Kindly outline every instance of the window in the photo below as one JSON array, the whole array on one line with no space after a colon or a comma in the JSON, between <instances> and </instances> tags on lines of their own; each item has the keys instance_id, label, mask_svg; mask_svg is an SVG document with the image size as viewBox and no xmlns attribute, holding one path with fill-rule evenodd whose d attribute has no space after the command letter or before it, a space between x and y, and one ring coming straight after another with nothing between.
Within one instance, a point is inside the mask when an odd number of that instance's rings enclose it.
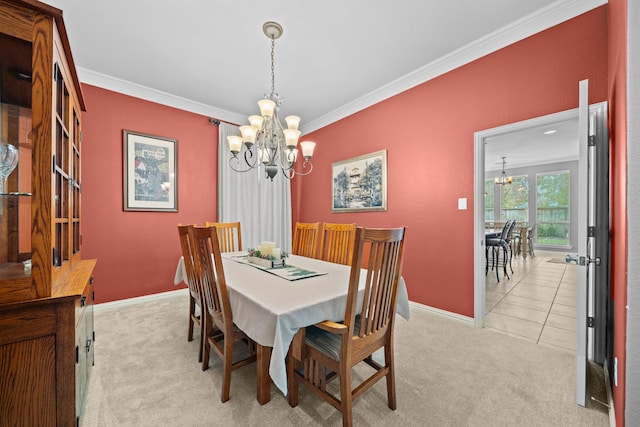
<instances>
[{"instance_id":1,"label":"window","mask_svg":"<svg viewBox=\"0 0 640 427\"><path fill-rule=\"evenodd\" d=\"M569 171L562 171L536 175L537 184L536 221L537 221L536 240L538 244L557 246L569 246L569 238L570 221L569 212L570 176Z\"/></svg>"},{"instance_id":2,"label":"window","mask_svg":"<svg viewBox=\"0 0 640 427\"><path fill-rule=\"evenodd\" d=\"M495 185L493 179L485 180L484 192L485 196L484 198L485 204L485 222L494 222L494 189Z\"/></svg>"},{"instance_id":3,"label":"window","mask_svg":"<svg viewBox=\"0 0 640 427\"><path fill-rule=\"evenodd\" d=\"M504 221L516 219L519 223L528 223L528 176L514 176L512 184L505 185L501 185L501 201L500 220Z\"/></svg>"}]
</instances>

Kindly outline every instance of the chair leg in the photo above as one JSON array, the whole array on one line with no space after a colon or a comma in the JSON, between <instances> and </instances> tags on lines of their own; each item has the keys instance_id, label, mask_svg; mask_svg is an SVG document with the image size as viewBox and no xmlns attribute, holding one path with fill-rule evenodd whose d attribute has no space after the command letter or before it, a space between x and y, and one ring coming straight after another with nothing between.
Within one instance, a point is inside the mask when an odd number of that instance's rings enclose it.
<instances>
[{"instance_id":1,"label":"chair leg","mask_svg":"<svg viewBox=\"0 0 640 427\"><path fill-rule=\"evenodd\" d=\"M499 247L494 247L493 252L493 265L495 265L496 276L498 284L500 281L499 277L498 260L497 262L499 255Z\"/></svg>"},{"instance_id":2,"label":"chair leg","mask_svg":"<svg viewBox=\"0 0 640 427\"><path fill-rule=\"evenodd\" d=\"M343 364L342 365L342 372L340 373L341 407L342 416L343 422L343 427L352 427L353 423L352 418L352 401L353 399L351 389L351 378L350 374L351 369Z\"/></svg>"},{"instance_id":3,"label":"chair leg","mask_svg":"<svg viewBox=\"0 0 640 427\"><path fill-rule=\"evenodd\" d=\"M511 278L508 276L507 267L507 255L508 257L506 246L504 246L502 247L503 251L503 269L505 277L506 277L509 279Z\"/></svg>"},{"instance_id":4,"label":"chair leg","mask_svg":"<svg viewBox=\"0 0 640 427\"><path fill-rule=\"evenodd\" d=\"M193 340L193 334L194 324L193 317L195 313L195 306L196 306L194 297L190 295L189 296L189 313L188 334L188 340L189 342Z\"/></svg>"},{"instance_id":5,"label":"chair leg","mask_svg":"<svg viewBox=\"0 0 640 427\"><path fill-rule=\"evenodd\" d=\"M485 243L485 276L488 272L488 266L489 262L488 257L488 247Z\"/></svg>"},{"instance_id":6,"label":"chair leg","mask_svg":"<svg viewBox=\"0 0 640 427\"><path fill-rule=\"evenodd\" d=\"M295 358L289 353L288 360L287 368L288 386L288 400L289 404L292 408L298 406L298 383L297 379L294 374L296 363ZM289 351L291 352L291 348Z\"/></svg>"},{"instance_id":7,"label":"chair leg","mask_svg":"<svg viewBox=\"0 0 640 427\"><path fill-rule=\"evenodd\" d=\"M201 310L200 323L200 335L199 356L199 362L202 362L203 357L204 345L204 340L206 340L205 327L205 323L202 317L202 312Z\"/></svg>"},{"instance_id":8,"label":"chair leg","mask_svg":"<svg viewBox=\"0 0 640 427\"><path fill-rule=\"evenodd\" d=\"M202 355L202 371L207 370L209 366L210 350L211 345L208 339L209 331L213 327L209 318L206 314L203 320L201 315L201 320L204 324L204 328L202 338L202 344L203 348Z\"/></svg>"},{"instance_id":9,"label":"chair leg","mask_svg":"<svg viewBox=\"0 0 640 427\"><path fill-rule=\"evenodd\" d=\"M509 266L512 273L513 274L514 274L514 270L513 270L512 266L513 250L511 246L509 246Z\"/></svg>"},{"instance_id":10,"label":"chair leg","mask_svg":"<svg viewBox=\"0 0 640 427\"><path fill-rule=\"evenodd\" d=\"M389 346L385 346L385 365L389 367L389 372L386 376L387 383L388 405L390 409L395 410L397 406L396 403L395 376L394 367L393 352L393 348L390 344Z\"/></svg>"},{"instance_id":11,"label":"chair leg","mask_svg":"<svg viewBox=\"0 0 640 427\"><path fill-rule=\"evenodd\" d=\"M225 336L224 345L223 377L223 381L221 397L221 402L223 403L229 400L230 388L231 377L233 358L233 349L234 343L232 338Z\"/></svg>"}]
</instances>

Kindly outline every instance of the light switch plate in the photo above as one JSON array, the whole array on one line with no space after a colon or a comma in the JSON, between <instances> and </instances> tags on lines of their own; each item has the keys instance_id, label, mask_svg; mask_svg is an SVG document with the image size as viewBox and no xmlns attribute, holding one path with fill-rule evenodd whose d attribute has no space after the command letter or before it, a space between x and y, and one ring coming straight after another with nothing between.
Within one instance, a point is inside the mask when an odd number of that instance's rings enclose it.
<instances>
[{"instance_id":1,"label":"light switch plate","mask_svg":"<svg viewBox=\"0 0 640 427\"><path fill-rule=\"evenodd\" d=\"M466 210L467 208L467 198L458 198L458 209L461 210Z\"/></svg>"}]
</instances>

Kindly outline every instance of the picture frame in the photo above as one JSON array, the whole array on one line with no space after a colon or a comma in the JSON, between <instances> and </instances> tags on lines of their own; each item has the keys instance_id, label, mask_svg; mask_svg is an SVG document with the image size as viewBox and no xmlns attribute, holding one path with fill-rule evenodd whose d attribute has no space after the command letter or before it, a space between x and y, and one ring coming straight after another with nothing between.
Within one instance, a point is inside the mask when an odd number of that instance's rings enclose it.
<instances>
[{"instance_id":1,"label":"picture frame","mask_svg":"<svg viewBox=\"0 0 640 427\"><path fill-rule=\"evenodd\" d=\"M123 129L123 189L123 211L145 211L178 212L177 148L178 140L170 138L136 132Z\"/></svg>"},{"instance_id":2,"label":"picture frame","mask_svg":"<svg viewBox=\"0 0 640 427\"><path fill-rule=\"evenodd\" d=\"M332 212L352 212L387 211L387 150L383 150L332 163Z\"/></svg>"}]
</instances>

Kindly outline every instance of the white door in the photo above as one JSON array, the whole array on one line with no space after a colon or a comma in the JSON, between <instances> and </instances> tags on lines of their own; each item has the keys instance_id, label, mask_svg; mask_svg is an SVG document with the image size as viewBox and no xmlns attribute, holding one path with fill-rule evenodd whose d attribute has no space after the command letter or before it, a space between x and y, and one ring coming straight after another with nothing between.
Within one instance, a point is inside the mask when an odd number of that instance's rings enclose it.
<instances>
[{"instance_id":1,"label":"white door","mask_svg":"<svg viewBox=\"0 0 640 427\"><path fill-rule=\"evenodd\" d=\"M567 255L566 262L574 262L579 265L576 318L576 403L584 407L586 398L586 377L587 359L602 364L606 356L607 337L606 333L609 293L607 252L608 252L608 138L606 128L606 104L602 103L590 109L588 103L588 80L583 80L579 86L579 160L580 166L578 216L578 253Z\"/></svg>"},{"instance_id":2,"label":"white door","mask_svg":"<svg viewBox=\"0 0 640 427\"><path fill-rule=\"evenodd\" d=\"M576 316L577 320L576 331L576 401L578 405L585 406L586 388L587 310L587 300L589 268L590 263L586 263L587 247L587 233L588 221L590 168L588 166L589 151L588 140L589 122L588 101L588 80L582 80L579 86L579 165L587 165L586 170L580 167L578 215L578 255L567 255L567 262L575 261L583 271L579 272L578 277L577 300Z\"/></svg>"}]
</instances>

